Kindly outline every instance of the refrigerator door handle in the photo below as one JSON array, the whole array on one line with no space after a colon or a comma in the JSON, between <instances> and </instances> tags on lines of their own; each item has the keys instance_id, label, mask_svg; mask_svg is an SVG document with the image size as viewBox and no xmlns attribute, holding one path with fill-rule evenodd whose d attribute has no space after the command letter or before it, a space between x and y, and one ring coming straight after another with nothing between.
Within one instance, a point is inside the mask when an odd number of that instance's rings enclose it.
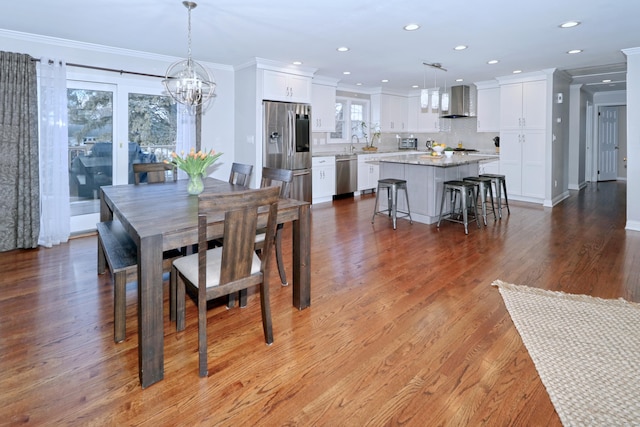
<instances>
[{"instance_id":1,"label":"refrigerator door handle","mask_svg":"<svg viewBox=\"0 0 640 427\"><path fill-rule=\"evenodd\" d=\"M288 129L289 130L288 135L287 146L288 156L291 160L294 154L294 147L295 126L294 115L292 111L288 109L287 113Z\"/></svg>"}]
</instances>

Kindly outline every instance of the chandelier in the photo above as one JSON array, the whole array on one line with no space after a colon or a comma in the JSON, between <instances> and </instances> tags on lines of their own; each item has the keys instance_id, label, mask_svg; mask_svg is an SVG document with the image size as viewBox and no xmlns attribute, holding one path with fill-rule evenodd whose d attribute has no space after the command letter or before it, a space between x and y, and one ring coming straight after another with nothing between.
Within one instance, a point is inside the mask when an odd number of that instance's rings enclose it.
<instances>
[{"instance_id":1,"label":"chandelier","mask_svg":"<svg viewBox=\"0 0 640 427\"><path fill-rule=\"evenodd\" d=\"M191 10L197 6L197 2L183 1L183 5L188 9L188 56L186 60L177 61L168 68L163 83L170 96L178 103L184 105L193 113L195 107L199 105L204 104L211 98L215 96L216 83L210 73L201 65L192 59L191 50Z\"/></svg>"}]
</instances>

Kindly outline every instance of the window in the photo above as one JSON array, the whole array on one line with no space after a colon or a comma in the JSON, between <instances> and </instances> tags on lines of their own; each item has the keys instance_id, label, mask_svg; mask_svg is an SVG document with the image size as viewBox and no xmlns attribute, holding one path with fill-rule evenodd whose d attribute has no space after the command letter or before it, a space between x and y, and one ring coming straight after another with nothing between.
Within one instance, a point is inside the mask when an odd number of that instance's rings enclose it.
<instances>
[{"instance_id":1,"label":"window","mask_svg":"<svg viewBox=\"0 0 640 427\"><path fill-rule=\"evenodd\" d=\"M369 112L369 101L360 99L346 98L336 97L336 127L335 131L330 133L330 143L349 143L352 137L363 138L363 128L359 125L363 122L368 122Z\"/></svg>"},{"instance_id":2,"label":"window","mask_svg":"<svg viewBox=\"0 0 640 427\"><path fill-rule=\"evenodd\" d=\"M128 101L128 113L129 117L128 140L139 145L143 151L155 155L154 161L158 162L170 159L170 153L175 150L177 130L177 108L169 96L130 93Z\"/></svg>"}]
</instances>

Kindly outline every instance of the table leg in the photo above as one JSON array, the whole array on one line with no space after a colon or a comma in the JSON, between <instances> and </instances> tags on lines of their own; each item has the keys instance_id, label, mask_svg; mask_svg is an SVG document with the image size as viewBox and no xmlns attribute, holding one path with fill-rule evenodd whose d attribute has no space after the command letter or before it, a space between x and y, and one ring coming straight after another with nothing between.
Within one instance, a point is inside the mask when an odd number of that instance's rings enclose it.
<instances>
[{"instance_id":1,"label":"table leg","mask_svg":"<svg viewBox=\"0 0 640 427\"><path fill-rule=\"evenodd\" d=\"M293 222L293 305L301 310L310 306L310 205L306 204L299 207L299 219Z\"/></svg>"},{"instance_id":2,"label":"table leg","mask_svg":"<svg viewBox=\"0 0 640 427\"><path fill-rule=\"evenodd\" d=\"M156 235L139 239L138 250L138 342L139 376L142 387L147 387L163 379L164 373L163 369L164 343L163 318L162 254L162 235Z\"/></svg>"}]
</instances>

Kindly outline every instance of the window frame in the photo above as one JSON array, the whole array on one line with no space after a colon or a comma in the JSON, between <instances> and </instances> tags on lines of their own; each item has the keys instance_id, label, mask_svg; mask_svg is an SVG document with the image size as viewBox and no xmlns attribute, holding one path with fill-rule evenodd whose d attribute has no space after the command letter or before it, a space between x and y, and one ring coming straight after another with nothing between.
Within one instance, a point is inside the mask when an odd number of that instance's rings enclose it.
<instances>
[{"instance_id":1,"label":"window frame","mask_svg":"<svg viewBox=\"0 0 640 427\"><path fill-rule=\"evenodd\" d=\"M336 138L332 136L336 132L330 132L328 135L328 143L333 144L339 144L350 143L354 134L354 124L351 117L351 105L363 105L362 121L366 123L370 123L370 100L366 99L341 96L336 96L336 106L340 103L344 104L343 110L345 113L345 118L343 128L343 138ZM336 116L336 129L338 126L338 119ZM337 112L337 106L336 108L336 114ZM365 142L361 140L360 142Z\"/></svg>"}]
</instances>

